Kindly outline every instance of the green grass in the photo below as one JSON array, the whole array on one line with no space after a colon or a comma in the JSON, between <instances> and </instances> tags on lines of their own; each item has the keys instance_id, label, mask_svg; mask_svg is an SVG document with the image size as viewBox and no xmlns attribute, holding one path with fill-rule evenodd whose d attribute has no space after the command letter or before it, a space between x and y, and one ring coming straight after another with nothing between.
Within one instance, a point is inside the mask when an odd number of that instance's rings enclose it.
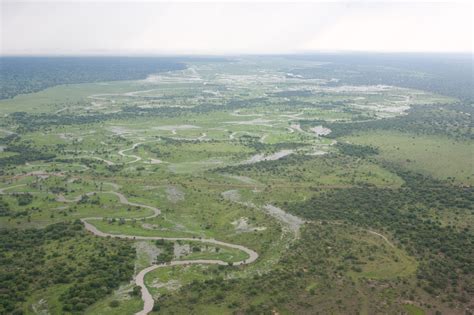
<instances>
[{"instance_id":1,"label":"green grass","mask_svg":"<svg viewBox=\"0 0 474 315\"><path fill-rule=\"evenodd\" d=\"M55 222L59 222L67 220L70 221L86 217L93 217L102 216L112 218L138 218L152 214L151 210L147 209L126 206L118 202L117 197L109 194L97 194L97 199L101 204L85 204L57 202L52 194L39 193L41 194L34 194L34 200L31 204L21 207L16 206L13 211L17 212L26 210L28 214L16 218L0 217L0 226L6 227L11 225L12 222L16 222L16 225L24 228L29 227L40 227ZM5 196L4 199L13 205L16 204L16 198L12 196ZM73 199L75 195L67 195L66 198Z\"/></svg>"},{"instance_id":2,"label":"green grass","mask_svg":"<svg viewBox=\"0 0 474 315\"><path fill-rule=\"evenodd\" d=\"M46 310L52 314L60 314L62 311L62 304L59 300L59 296L65 292L68 286L66 285L58 285L49 288L37 291L29 297L26 301L24 305L23 310L26 314L38 314L42 310ZM35 307L38 312L35 312Z\"/></svg>"},{"instance_id":3,"label":"green grass","mask_svg":"<svg viewBox=\"0 0 474 315\"><path fill-rule=\"evenodd\" d=\"M413 171L420 171L424 173L443 180L450 179L454 179L455 183L470 185L474 184L474 171L473 146L472 142L462 141L457 141L439 136L416 136L408 134L393 132L373 132L345 138L345 140L356 144L371 145L378 147L380 150L380 158L395 163Z\"/></svg>"},{"instance_id":4,"label":"green grass","mask_svg":"<svg viewBox=\"0 0 474 315\"><path fill-rule=\"evenodd\" d=\"M180 257L180 260L216 259L228 262L235 262L247 259L249 255L237 249L230 248L223 246L217 246L210 244L203 244L199 242L180 241L181 243L190 244L191 249L195 247L200 249L200 251L191 251L190 253ZM104 221L90 220L89 222L93 224L101 231L113 234L119 234L140 236L159 237L189 237L193 238L196 236L180 232L175 232L163 230L147 230L137 226L126 224L121 225L117 224L113 224Z\"/></svg>"},{"instance_id":5,"label":"green grass","mask_svg":"<svg viewBox=\"0 0 474 315\"><path fill-rule=\"evenodd\" d=\"M217 246L207 245L203 246L199 243L191 243L192 248L196 246L202 250L198 252L191 252L190 254L180 257L180 260L189 260L208 259L212 259L221 260L227 262L236 262L245 260L250 257L244 252L236 249L230 248L223 246Z\"/></svg>"},{"instance_id":6,"label":"green grass","mask_svg":"<svg viewBox=\"0 0 474 315\"><path fill-rule=\"evenodd\" d=\"M292 189L293 187L304 188L322 186L344 187L367 184L383 187L392 188L396 188L403 184L403 180L386 169L368 160L341 156L337 157L331 156L321 156L317 157L297 156L293 155L286 158L286 161L273 161L257 164L232 168L228 170L234 175L238 175L250 177L267 185L276 188Z\"/></svg>"},{"instance_id":7,"label":"green grass","mask_svg":"<svg viewBox=\"0 0 474 315\"><path fill-rule=\"evenodd\" d=\"M114 234L134 235L139 236L149 236L172 237L195 237L196 235L184 232L178 231L172 231L164 229L160 229L154 230L144 229L141 225L141 220L138 220L136 224L128 222L124 224L114 223L109 223L108 221L90 220L88 221L95 226L100 230L107 233ZM149 224L155 224L158 222L155 220L148 220Z\"/></svg>"},{"instance_id":8,"label":"green grass","mask_svg":"<svg viewBox=\"0 0 474 315\"><path fill-rule=\"evenodd\" d=\"M191 283L193 281L203 281L214 276L216 272L219 273L216 267L217 266L196 265L189 265L187 266L175 266L162 268L158 268L148 273L145 277L145 283L153 295L161 294L174 291L181 286ZM157 283L164 284L158 288Z\"/></svg>"},{"instance_id":9,"label":"green grass","mask_svg":"<svg viewBox=\"0 0 474 315\"><path fill-rule=\"evenodd\" d=\"M208 283L204 282L209 274L208 269L190 272L176 268L177 272L164 270L157 271L146 283L152 287L154 281L164 283L177 279L182 287L180 291L160 289L156 294L168 294L158 301L161 305L161 311L165 314L193 312L231 314L238 310L248 313L256 309L260 312L269 308L283 314L298 314L308 310L306 305L318 305L318 310L324 313L345 313L353 309L359 309L360 298L367 298L367 309L369 313L382 313L402 309L393 304L398 297L384 284L389 283L398 286L404 281L411 281L416 267L415 261L399 248L392 248L381 238L349 225L312 223L303 230L301 239L292 246L283 259L276 264L268 276L239 278L232 281L219 281ZM386 301L384 306L371 304L378 295ZM362 272L351 271L358 266L362 266ZM191 299L195 302L191 305L183 302ZM368 256L373 256L373 260L368 262ZM197 282L190 285L192 279Z\"/></svg>"},{"instance_id":10,"label":"green grass","mask_svg":"<svg viewBox=\"0 0 474 315\"><path fill-rule=\"evenodd\" d=\"M112 315L133 314L143 309L143 302L139 296L130 296L128 291L131 291L131 286L129 285L121 288L106 298L98 302L86 309L85 314L90 315ZM114 301L119 301L119 307L111 307L109 302Z\"/></svg>"},{"instance_id":11,"label":"green grass","mask_svg":"<svg viewBox=\"0 0 474 315\"><path fill-rule=\"evenodd\" d=\"M409 315L423 315L425 314L424 310L417 306L411 304L408 304L404 305L405 310L407 311Z\"/></svg>"},{"instance_id":12,"label":"green grass","mask_svg":"<svg viewBox=\"0 0 474 315\"><path fill-rule=\"evenodd\" d=\"M19 206L17 197L10 195L1 196L12 208L13 215L0 217L0 228L42 228L55 222L70 221L86 217L139 218L150 215L151 210L123 205L115 195L99 193L86 203L63 203L55 200L59 193L70 199L92 191L115 191L123 193L131 202L158 207L163 213L152 219L110 223L106 220L89 220L100 230L108 233L144 236L211 238L248 247L258 252L260 258L251 265L238 267L198 266L160 268L146 275L145 280L153 295L170 294L170 302L182 295L189 298L171 307L162 309L161 313L188 313L192 301L192 312L202 314L262 313L275 311L281 314L309 313L305 305L317 305L322 313L346 313L357 310L368 313L405 312L420 314L416 306L401 304L400 292L407 292L416 287L416 273L419 263L400 246L392 247L381 238L353 226L320 225L314 222L303 228L302 239L295 240L293 233L284 233L280 221L262 211L263 204L274 204L284 209L293 202L303 202L325 190L371 186L394 190L403 186L404 181L385 166L386 161L442 179L455 178L454 183L474 185L472 142L462 142L434 136L422 136L393 132L370 132L336 140L379 147L380 155L366 158L346 156L339 153L332 140L290 126L302 120L350 121L355 118L393 117L401 114L390 110L403 104L407 98L415 106L453 102L453 98L407 89L374 92L352 91L337 92L329 90L306 96L271 96L277 90L305 90L322 87L309 82L276 79L292 68L319 67L315 62L299 60L291 63L279 58L262 62L259 66L251 59L228 63L196 61L191 65L206 83L188 80L190 72L172 73L173 80L156 83L129 81L56 86L40 92L0 101L0 125L7 130L17 130L21 138L18 142L42 151L55 152L57 160L9 166L1 170L0 188L23 185L4 192L30 192L34 197L31 204ZM143 108L181 106L189 110L168 116L165 112L115 117L103 116L103 121L84 124L45 125L37 130L23 131L4 116L16 111L74 116L107 114L114 111L120 112L126 106ZM126 285L88 308L85 314L133 314L141 309L143 301L128 294L132 286ZM199 249L178 259L213 259L234 262L248 258L244 252L225 247L186 242ZM57 298L66 288L56 286L45 290L38 290L28 297L24 309L27 314L33 314L32 305L45 298L50 313L61 313L61 303ZM459 228L470 228L473 219L468 212L432 210L432 219ZM237 165L257 153L269 154L289 147L295 150L294 154L281 160L245 166ZM187 287L194 281L201 282L223 278L225 297L220 298L221 288L202 288L202 295L188 294ZM145 249L138 249L135 261L136 272L154 263ZM264 227L261 231L238 231L234 223L243 218L253 227ZM242 198L238 202L225 199L222 193L236 189ZM33 171L55 173L46 178L24 174ZM176 186L182 195L175 200L168 191ZM438 306L441 302L415 296L415 301L424 300ZM92 100L93 94L108 94L105 100ZM46 248L49 253L57 251L55 242ZM327 152L321 156L308 156L316 150ZM112 168L99 159L105 159L115 164ZM112 300L120 301L118 307L109 306ZM124 93L151 90L132 96ZM0 158L11 156L10 152L2 151ZM77 248L87 253L87 243ZM181 125L192 125L198 128L182 129ZM131 150L126 150L140 142L146 142ZM152 159L164 161L152 165ZM204 141L195 140L205 134ZM65 246L60 255L68 253ZM115 182L119 187L105 184ZM263 309L270 304L274 309Z\"/></svg>"},{"instance_id":13,"label":"green grass","mask_svg":"<svg viewBox=\"0 0 474 315\"><path fill-rule=\"evenodd\" d=\"M409 256L405 251L399 248L391 246L384 240L380 237L363 231L361 233L357 233L352 237L360 243L365 243L364 246L372 249L361 261L361 272L350 272L351 276L358 278L365 277L365 278L381 280L386 279L394 279L400 277L408 277L414 275L418 266L418 264L414 258Z\"/></svg>"}]
</instances>

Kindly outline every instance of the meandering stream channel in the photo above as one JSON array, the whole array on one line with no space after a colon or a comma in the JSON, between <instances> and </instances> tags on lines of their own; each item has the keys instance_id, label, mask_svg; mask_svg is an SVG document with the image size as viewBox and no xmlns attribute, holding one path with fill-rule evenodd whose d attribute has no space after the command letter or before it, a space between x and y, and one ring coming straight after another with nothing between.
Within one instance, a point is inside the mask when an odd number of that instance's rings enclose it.
<instances>
[{"instance_id":1,"label":"meandering stream channel","mask_svg":"<svg viewBox=\"0 0 474 315\"><path fill-rule=\"evenodd\" d=\"M212 244L240 250L248 254L248 259L232 263L233 266L238 265L249 264L255 261L258 257L258 253L244 246L225 242L213 239L202 239L186 237L179 238L152 236L152 237L106 233L97 229L89 220L99 220L104 219L101 217L90 217L81 219L88 231L99 237L112 237L124 239L141 240L157 240L180 241L191 241ZM141 293L144 304L143 309L135 315L144 315L152 311L154 304L154 299L146 287L144 279L147 273L158 268L180 265L201 264L214 264L226 266L228 263L221 260L204 260L175 260L168 263L152 265L140 271L135 277L135 282L137 286L141 287ZM149 209L153 211L153 215L142 218L125 219L128 220L147 219L155 217L162 213L158 208L152 206L131 202L121 193L113 191L107 191L105 192L90 192L85 195L90 195L96 193L102 193L113 194L117 196L122 204ZM65 202L77 202L82 196L77 197L73 199L67 199L62 196L58 196L56 201Z\"/></svg>"}]
</instances>

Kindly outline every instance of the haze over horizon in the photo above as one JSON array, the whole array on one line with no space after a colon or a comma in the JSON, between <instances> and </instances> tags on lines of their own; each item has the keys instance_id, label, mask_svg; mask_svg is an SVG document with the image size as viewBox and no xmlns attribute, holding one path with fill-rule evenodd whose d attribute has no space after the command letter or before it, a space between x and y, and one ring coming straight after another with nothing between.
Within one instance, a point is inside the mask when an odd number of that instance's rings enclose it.
<instances>
[{"instance_id":1,"label":"haze over horizon","mask_svg":"<svg viewBox=\"0 0 474 315\"><path fill-rule=\"evenodd\" d=\"M135 2L95 1L56 1L52 2L32 1L18 2L7 0L1 3L1 55L169 55L284 54L329 51L412 52L456 52L471 53L473 44L472 5L469 1L449 2L430 2L420 1L413 3L394 1L368 2L305 2L293 4L283 2L271 3L266 2L172 3L149 1L139 3Z\"/></svg>"}]
</instances>

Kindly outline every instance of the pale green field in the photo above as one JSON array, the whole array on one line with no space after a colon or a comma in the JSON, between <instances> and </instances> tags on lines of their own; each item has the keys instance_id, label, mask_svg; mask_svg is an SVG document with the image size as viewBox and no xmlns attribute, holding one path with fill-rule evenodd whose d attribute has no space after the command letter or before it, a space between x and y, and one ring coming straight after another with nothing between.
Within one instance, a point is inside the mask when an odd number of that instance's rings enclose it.
<instances>
[{"instance_id":1,"label":"pale green field","mask_svg":"<svg viewBox=\"0 0 474 315\"><path fill-rule=\"evenodd\" d=\"M437 178L445 180L453 179L457 183L469 185L474 184L474 146L472 142L464 141L455 141L451 139L435 136L414 136L407 134L392 132L375 132L373 133L366 133L344 139L357 144L372 145L381 149L380 158L397 164L414 171L420 171Z\"/></svg>"}]
</instances>

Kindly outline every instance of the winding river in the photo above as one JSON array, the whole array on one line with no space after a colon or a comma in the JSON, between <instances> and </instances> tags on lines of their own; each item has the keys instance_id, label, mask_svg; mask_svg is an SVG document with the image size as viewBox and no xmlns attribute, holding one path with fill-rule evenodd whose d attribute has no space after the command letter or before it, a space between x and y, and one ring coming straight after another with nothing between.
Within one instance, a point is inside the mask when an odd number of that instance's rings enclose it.
<instances>
[{"instance_id":1,"label":"winding river","mask_svg":"<svg viewBox=\"0 0 474 315\"><path fill-rule=\"evenodd\" d=\"M89 220L100 220L104 218L100 217L90 217L81 219L86 229L93 234L99 237L112 237L124 239L139 240L156 240L179 241L191 241L217 245L240 250L248 254L248 258L244 260L232 263L233 266L238 265L250 264L258 258L258 253L244 246L225 242L213 239L203 239L187 237L179 238L152 236L151 237L119 234L112 234L101 231L94 226ZM144 304L143 309L135 315L145 315L152 311L154 304L154 300L147 288L144 281L145 275L149 272L159 268L181 265L199 264L220 265L226 266L230 264L220 260L175 260L168 263L152 265L140 271L134 278L136 285L141 288L141 293ZM162 213L158 208L148 205L131 202L121 193L114 191L106 191L104 192L90 192L84 195L91 195L95 193L99 193L112 194L118 197L122 204L144 208L154 211L152 215L142 218L126 219L127 221L154 218ZM78 202L82 197L82 195L72 199L68 199L60 195L55 199L60 202Z\"/></svg>"}]
</instances>

